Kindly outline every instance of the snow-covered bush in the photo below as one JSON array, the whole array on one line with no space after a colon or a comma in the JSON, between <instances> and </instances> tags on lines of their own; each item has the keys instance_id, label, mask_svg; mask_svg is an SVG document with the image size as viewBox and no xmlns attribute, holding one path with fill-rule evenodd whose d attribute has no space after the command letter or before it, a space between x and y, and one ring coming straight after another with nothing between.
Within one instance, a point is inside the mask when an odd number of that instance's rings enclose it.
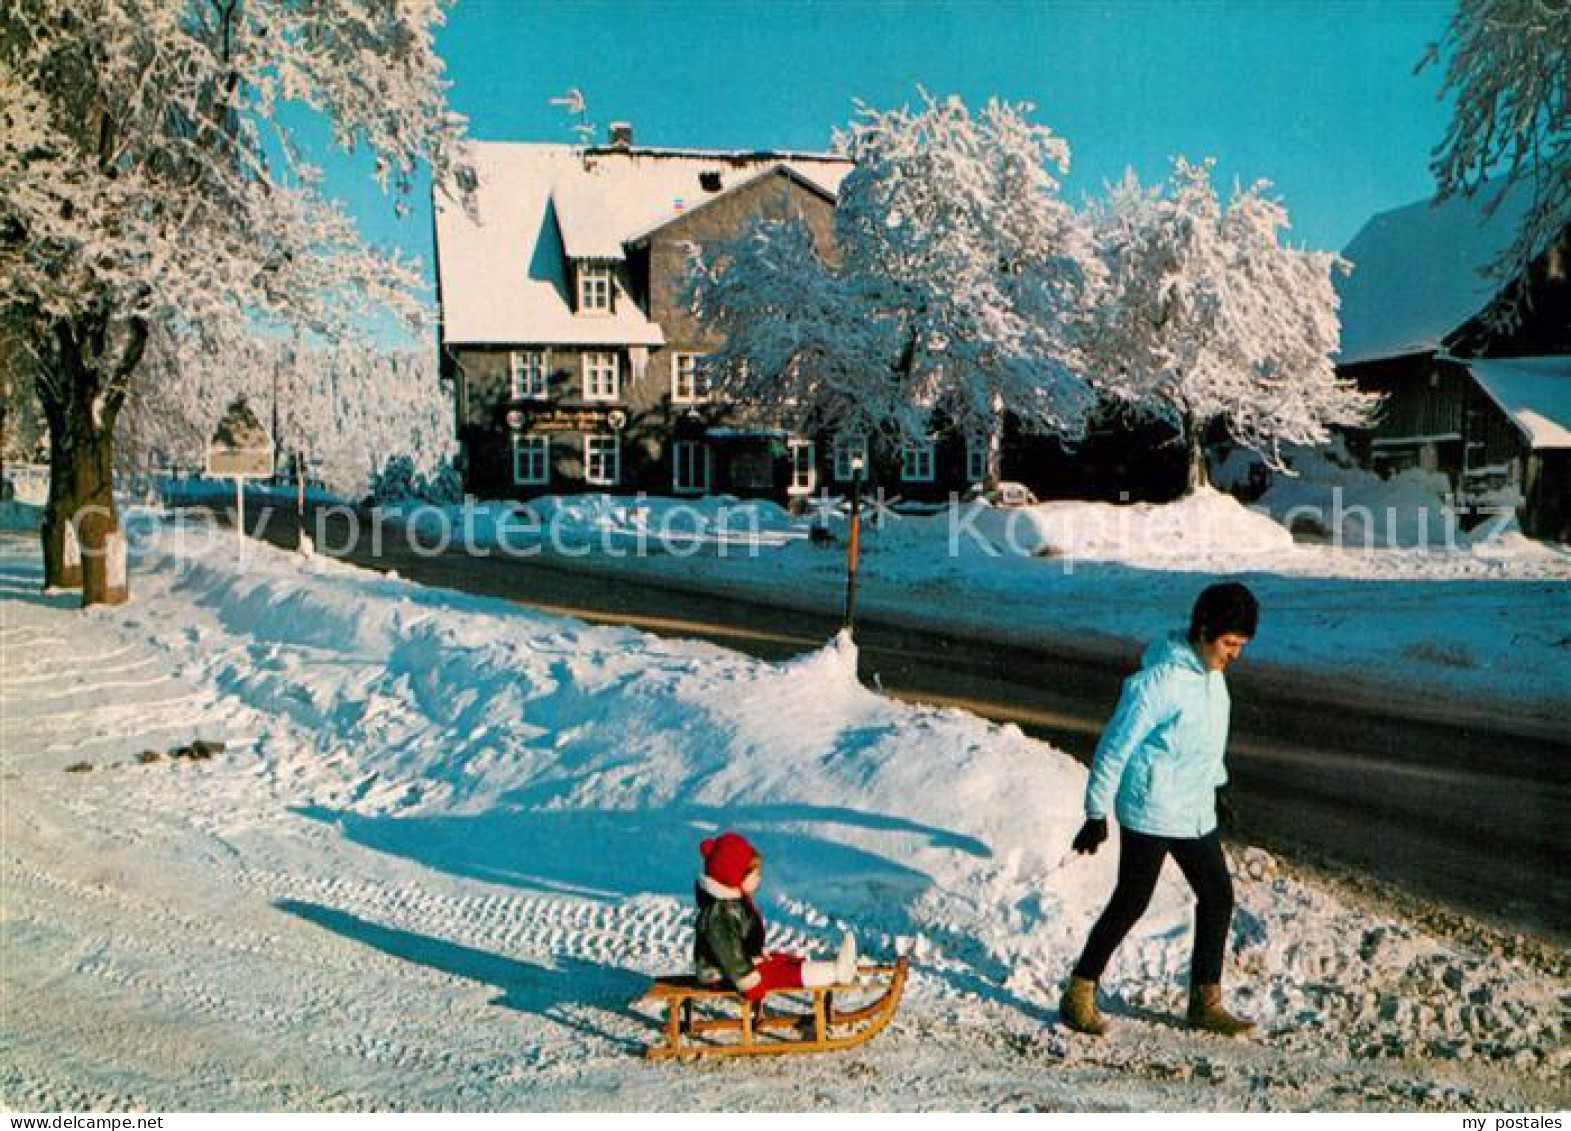
<instances>
[{"instance_id":1,"label":"snow-covered bush","mask_svg":"<svg viewBox=\"0 0 1571 1131\"><path fill-rule=\"evenodd\" d=\"M413 501L421 501L441 505L456 503L463 500L462 478L450 462L444 461L429 477L417 469L414 461L410 456L391 456L382 468L372 476L370 487L371 498L378 506Z\"/></svg>"},{"instance_id":2,"label":"snow-covered bush","mask_svg":"<svg viewBox=\"0 0 1571 1131\"><path fill-rule=\"evenodd\" d=\"M444 460L429 477L421 477L421 497L432 504L443 505L454 504L462 501L464 496L463 482L461 474L450 460Z\"/></svg>"},{"instance_id":3,"label":"snow-covered bush","mask_svg":"<svg viewBox=\"0 0 1571 1131\"><path fill-rule=\"evenodd\" d=\"M383 468L374 474L372 478L370 494L373 501L380 505L402 502L418 498L417 477L413 461L409 456L394 456L389 458Z\"/></svg>"}]
</instances>

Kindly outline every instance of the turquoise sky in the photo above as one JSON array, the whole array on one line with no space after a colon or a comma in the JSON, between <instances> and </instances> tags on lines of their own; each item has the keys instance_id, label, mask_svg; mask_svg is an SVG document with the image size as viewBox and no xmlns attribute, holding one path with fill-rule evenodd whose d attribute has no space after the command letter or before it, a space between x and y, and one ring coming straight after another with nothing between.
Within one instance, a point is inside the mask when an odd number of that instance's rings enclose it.
<instances>
[{"instance_id":1,"label":"turquoise sky","mask_svg":"<svg viewBox=\"0 0 1571 1131\"><path fill-rule=\"evenodd\" d=\"M548 100L575 86L587 95L591 122L632 121L638 144L722 148L825 148L858 99L881 107L911 101L919 83L937 96L956 92L974 106L992 95L1035 103L1038 118L1071 143L1073 165L1066 189L1076 203L1131 165L1146 181L1162 177L1172 155L1217 158L1218 182L1271 179L1293 216L1295 241L1340 251L1370 214L1416 200L1431 191L1427 160L1447 122L1434 67L1414 76L1414 65L1443 29L1453 5L1429 0L1235 0L1229 3L880 0L638 3L573 0L458 0L438 41L453 83L451 100L481 139L571 141L568 117ZM373 187L361 162L331 159L329 190L349 202L369 237L432 261L429 195L422 191L403 220Z\"/></svg>"}]
</instances>

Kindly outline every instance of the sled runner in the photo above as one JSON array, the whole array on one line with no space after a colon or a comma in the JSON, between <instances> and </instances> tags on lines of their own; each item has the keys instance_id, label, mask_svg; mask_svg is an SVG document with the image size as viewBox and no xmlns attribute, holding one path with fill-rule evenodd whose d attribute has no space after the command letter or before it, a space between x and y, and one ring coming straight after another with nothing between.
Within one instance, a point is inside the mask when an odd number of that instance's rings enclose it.
<instances>
[{"instance_id":1,"label":"sled runner","mask_svg":"<svg viewBox=\"0 0 1571 1131\"><path fill-rule=\"evenodd\" d=\"M648 1058L751 1056L837 1051L867 1042L889 1023L899 1006L907 974L907 959L899 958L894 965L860 967L858 984L771 991L762 1002L752 1003L733 990L703 985L689 975L657 979L639 1000L663 1003L666 1009L662 1041L645 1050ZM771 1010L765 1006L787 996L811 1001L811 1012ZM845 1008L845 1001L861 1003ZM735 1034L735 1039L713 1039Z\"/></svg>"}]
</instances>

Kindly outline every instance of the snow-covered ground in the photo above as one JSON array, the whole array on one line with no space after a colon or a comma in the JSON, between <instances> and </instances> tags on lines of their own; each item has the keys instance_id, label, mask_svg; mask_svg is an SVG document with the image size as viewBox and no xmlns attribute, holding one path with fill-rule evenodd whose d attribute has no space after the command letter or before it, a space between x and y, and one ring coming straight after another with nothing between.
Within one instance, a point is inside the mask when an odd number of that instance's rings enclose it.
<instances>
[{"instance_id":1,"label":"snow-covered ground","mask_svg":"<svg viewBox=\"0 0 1571 1131\"><path fill-rule=\"evenodd\" d=\"M857 608L900 623L1033 645L1136 651L1140 643L1184 622L1197 591L1221 575L1245 580L1262 599L1262 629L1250 649L1251 667L1314 679L1350 698L1375 698L1401 691L1485 714L1505 710L1544 722L1571 714L1571 551L1492 524L1446 543L1439 497L1432 497L1438 542L1415 548L1401 533L1421 524L1411 483L1388 484L1360 473L1330 486L1287 480L1257 509L1212 491L1160 506L1058 501L1013 510L968 503L919 515L883 512L864 524ZM769 502L584 496L550 497L520 505L396 509L430 548L449 543L556 560L580 570L610 572L814 610L838 610L843 602L846 519L838 510L821 510L838 541L816 546L809 537L810 517L796 517ZM1311 507L1357 537L1340 545L1296 541L1282 522ZM1380 537L1363 538L1363 514L1376 515Z\"/></svg>"},{"instance_id":2,"label":"snow-covered ground","mask_svg":"<svg viewBox=\"0 0 1571 1131\"><path fill-rule=\"evenodd\" d=\"M1085 770L1053 748L962 713L890 702L859 686L845 641L776 666L703 645L601 628L253 546L241 567L226 544L199 552L171 542L136 559L130 605L81 613L69 595L40 595L36 542L0 537L0 637L4 1019L0 1019L0 1094L9 1108L1234 1108L1563 1108L1571 1101L1563 1024L1571 987L1565 954L1528 943L1398 918L1250 848L1231 848L1238 893L1229 997L1264 1025L1256 1040L1194 1036L1177 1025L1188 946L1186 891L1171 873L1105 982L1118 1031L1102 1043L1071 1037L1053 1024L1057 989L1112 882L1115 853L1073 856ZM684 966L697 840L721 825L743 829L767 854L765 911L781 944L803 947L854 924L869 953L912 955L916 977L894 1026L854 1053L765 1063L649 1064L639 1058L653 1021L627 1005L651 973ZM198 738L225 744L207 760L166 755Z\"/></svg>"}]
</instances>

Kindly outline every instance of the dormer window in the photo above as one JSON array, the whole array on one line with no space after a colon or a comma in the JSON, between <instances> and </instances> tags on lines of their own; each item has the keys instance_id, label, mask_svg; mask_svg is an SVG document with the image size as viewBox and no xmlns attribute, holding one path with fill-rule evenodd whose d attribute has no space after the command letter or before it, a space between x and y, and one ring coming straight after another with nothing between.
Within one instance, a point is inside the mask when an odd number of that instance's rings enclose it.
<instances>
[{"instance_id":1,"label":"dormer window","mask_svg":"<svg viewBox=\"0 0 1571 1131\"><path fill-rule=\"evenodd\" d=\"M612 310L612 268L609 264L582 262L578 265L577 278L578 314L610 314Z\"/></svg>"}]
</instances>

